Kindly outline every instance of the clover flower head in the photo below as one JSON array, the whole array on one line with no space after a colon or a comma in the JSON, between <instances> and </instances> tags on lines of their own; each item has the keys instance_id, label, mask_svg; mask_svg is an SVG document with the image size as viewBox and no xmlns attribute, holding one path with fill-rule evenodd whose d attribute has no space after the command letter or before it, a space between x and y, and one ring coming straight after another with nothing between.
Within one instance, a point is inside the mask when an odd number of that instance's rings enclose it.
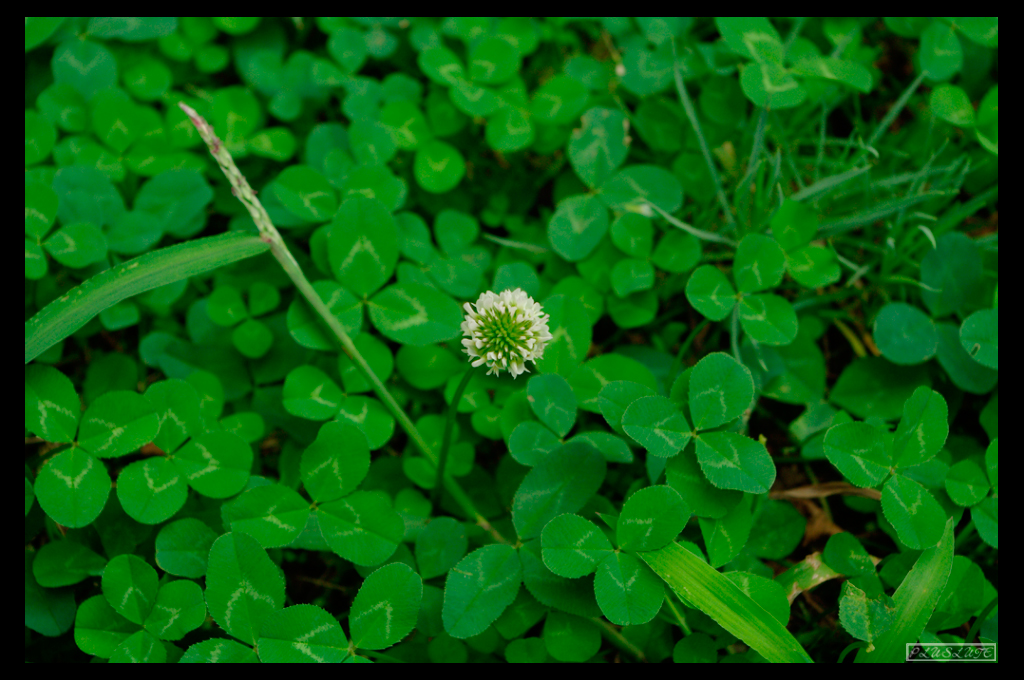
<instances>
[{"instance_id":1,"label":"clover flower head","mask_svg":"<svg viewBox=\"0 0 1024 680\"><path fill-rule=\"evenodd\" d=\"M480 295L475 305L464 303L466 315L461 328L466 337L461 341L475 368L486 363L489 369L487 374L500 374L501 370L508 370L514 378L529 370L525 368L525 360L535 361L542 357L545 346L552 338L548 326L549 314L543 314L541 306L520 288L507 289L499 294L489 291Z\"/></svg>"}]
</instances>

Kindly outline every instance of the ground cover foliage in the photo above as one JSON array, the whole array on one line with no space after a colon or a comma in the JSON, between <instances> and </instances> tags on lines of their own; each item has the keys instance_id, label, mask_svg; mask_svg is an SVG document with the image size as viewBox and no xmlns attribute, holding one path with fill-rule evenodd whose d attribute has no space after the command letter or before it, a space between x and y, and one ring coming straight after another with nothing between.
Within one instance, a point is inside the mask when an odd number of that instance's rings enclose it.
<instances>
[{"instance_id":1,"label":"ground cover foliage","mask_svg":"<svg viewBox=\"0 0 1024 680\"><path fill-rule=\"evenodd\" d=\"M906 642L998 642L997 20L993 18L180 18L26 18L25 660L32 661L625 662L902 661ZM520 376L473 367L463 350L464 303L517 287L542 306L553 338Z\"/></svg>"}]
</instances>

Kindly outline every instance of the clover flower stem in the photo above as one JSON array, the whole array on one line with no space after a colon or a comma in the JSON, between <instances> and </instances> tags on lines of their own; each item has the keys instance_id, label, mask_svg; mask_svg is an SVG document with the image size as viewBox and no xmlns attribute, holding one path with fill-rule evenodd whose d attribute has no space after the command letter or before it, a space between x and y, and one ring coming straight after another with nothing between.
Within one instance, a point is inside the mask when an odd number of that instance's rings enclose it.
<instances>
[{"instance_id":1,"label":"clover flower stem","mask_svg":"<svg viewBox=\"0 0 1024 680\"><path fill-rule=\"evenodd\" d=\"M440 456L437 465L437 474L431 500L435 507L439 504L446 462L451 442L451 436L457 412L457 408L464 392L474 373L472 368L464 373L454 393L453 399L448 409L441 444Z\"/></svg>"},{"instance_id":2,"label":"clover flower stem","mask_svg":"<svg viewBox=\"0 0 1024 680\"><path fill-rule=\"evenodd\" d=\"M271 221L266 211L243 175L238 169L228 151L214 133L213 129L194 109L179 101L179 107L187 114L230 183L234 194L245 206L257 227L261 237L271 246L271 251L298 290L340 343L346 354L371 384L376 394L406 432L413 443L428 460L438 466L438 453L429 445L408 416L359 352L337 318L329 310L309 282ZM443 479L445 487L462 509L499 542L508 542L476 509L472 501L456 480L448 476Z\"/></svg>"}]
</instances>

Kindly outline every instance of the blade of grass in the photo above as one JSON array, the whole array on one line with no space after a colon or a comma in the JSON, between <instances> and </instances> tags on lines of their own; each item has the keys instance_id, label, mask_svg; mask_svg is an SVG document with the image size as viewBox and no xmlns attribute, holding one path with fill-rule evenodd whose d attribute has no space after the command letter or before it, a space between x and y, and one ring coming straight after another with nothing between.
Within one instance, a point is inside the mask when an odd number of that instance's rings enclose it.
<instances>
[{"instance_id":1,"label":"blade of grass","mask_svg":"<svg viewBox=\"0 0 1024 680\"><path fill-rule=\"evenodd\" d=\"M549 248L540 245L507 239L482 232L481 237L505 247L518 249L537 254L543 254L551 251Z\"/></svg>"},{"instance_id":2,"label":"blade of grass","mask_svg":"<svg viewBox=\"0 0 1024 680\"><path fill-rule=\"evenodd\" d=\"M868 226L881 219L885 218L909 207L916 205L936 196L948 195L946 191L930 191L919 194L892 199L885 199L866 209L834 220L820 225L819 233L821 237L830 237L845 233L862 226Z\"/></svg>"},{"instance_id":3,"label":"blade of grass","mask_svg":"<svg viewBox=\"0 0 1024 680\"><path fill-rule=\"evenodd\" d=\"M904 91L872 133L871 137L865 142L865 147L873 147L896 118L902 111L913 94L923 81L927 73L926 71L922 71L918 76ZM858 159L863 156L864 151L858 154Z\"/></svg>"},{"instance_id":4,"label":"blade of grass","mask_svg":"<svg viewBox=\"0 0 1024 680\"><path fill-rule=\"evenodd\" d=\"M805 186L800 173L793 159L793 155L784 128L776 112L771 112L774 124L773 127L781 142L781 148L788 168L793 178L800 190L804 190Z\"/></svg>"},{"instance_id":5,"label":"blade of grass","mask_svg":"<svg viewBox=\"0 0 1024 680\"><path fill-rule=\"evenodd\" d=\"M821 295L813 294L803 299L799 299L791 303L795 311L800 311L822 305L829 304L836 301L845 299L856 295L860 295L862 291L852 288L844 288L835 292Z\"/></svg>"},{"instance_id":6,"label":"blade of grass","mask_svg":"<svg viewBox=\"0 0 1024 680\"><path fill-rule=\"evenodd\" d=\"M271 247L257 235L245 232L231 232L226 234L199 239L154 251L120 264L87 280L42 309L26 323L25 363L28 363L50 347L75 332L102 311L127 298L155 288L213 270L221 266L265 252Z\"/></svg>"},{"instance_id":7,"label":"blade of grass","mask_svg":"<svg viewBox=\"0 0 1024 680\"><path fill-rule=\"evenodd\" d=\"M881 189L892 189L901 184L911 183L917 180L921 175L920 171L913 171L895 174L885 178L877 180L871 182L870 189L874 190ZM960 158L949 164L930 168L924 175L925 179L937 175L945 174L955 169L963 163Z\"/></svg>"},{"instance_id":8,"label":"blade of grass","mask_svg":"<svg viewBox=\"0 0 1024 680\"><path fill-rule=\"evenodd\" d=\"M961 224L966 220L998 197L998 184L961 204L954 205L935 222L931 228L934 235L939 236Z\"/></svg>"},{"instance_id":9,"label":"blade of grass","mask_svg":"<svg viewBox=\"0 0 1024 680\"><path fill-rule=\"evenodd\" d=\"M655 204L648 201L647 204L656 211L671 224L692 235L699 239L707 241L722 243L731 247L736 247L736 242L726 237L710 232L697 229L679 220L671 215Z\"/></svg>"},{"instance_id":10,"label":"blade of grass","mask_svg":"<svg viewBox=\"0 0 1024 680\"><path fill-rule=\"evenodd\" d=\"M788 55L789 51L799 36L808 17L797 17L794 22L783 46L784 55Z\"/></svg>"},{"instance_id":11,"label":"blade of grass","mask_svg":"<svg viewBox=\"0 0 1024 680\"><path fill-rule=\"evenodd\" d=\"M747 187L743 190L738 190L734 192L734 205L736 209L738 222L744 225L743 233L748 233L754 230L752 217L749 213L753 213L752 209L748 211L748 207L752 203L754 194L757 190L756 184L752 182L748 183L748 178L761 169L763 160L759 158L749 167L746 175L736 187Z\"/></svg>"},{"instance_id":12,"label":"blade of grass","mask_svg":"<svg viewBox=\"0 0 1024 680\"><path fill-rule=\"evenodd\" d=\"M763 186L754 180L755 175L762 177L758 173L762 171L763 163L761 156L765 148L764 136L768 112L767 108L761 108L755 129L747 162L747 169L745 174L739 182L734 195L734 204L739 222L743 224L746 233L757 230L757 226L754 222L754 216L756 208L762 197ZM757 188L749 191L748 186Z\"/></svg>"},{"instance_id":13,"label":"blade of grass","mask_svg":"<svg viewBox=\"0 0 1024 680\"><path fill-rule=\"evenodd\" d=\"M925 192L925 177L935 161L942 153L948 145L949 140L947 138L931 155L918 171L915 178L907 192L907 195L918 194ZM903 228L906 218L906 209L902 209L896 217L894 233L891 235L898 240L903 236ZM957 160L970 163L965 153Z\"/></svg>"},{"instance_id":14,"label":"blade of grass","mask_svg":"<svg viewBox=\"0 0 1024 680\"><path fill-rule=\"evenodd\" d=\"M764 136L767 119L768 110L765 108L760 108L760 112L754 134L751 147L751 151L748 157L748 165L747 172L738 184L739 187L743 187L746 183L753 176L757 169L761 154L764 150Z\"/></svg>"},{"instance_id":15,"label":"blade of grass","mask_svg":"<svg viewBox=\"0 0 1024 680\"><path fill-rule=\"evenodd\" d=\"M870 166L865 166L850 169L842 173L819 180L807 187L793 194L791 198L796 201L807 201L819 197L819 195L832 190L840 186L862 174L871 170Z\"/></svg>"},{"instance_id":16,"label":"blade of grass","mask_svg":"<svg viewBox=\"0 0 1024 680\"><path fill-rule=\"evenodd\" d=\"M981 625L988 619L992 609L996 607L998 602L998 598L993 598L982 610L977 616L968 633L965 642L970 643L974 643L978 635Z\"/></svg>"},{"instance_id":17,"label":"blade of grass","mask_svg":"<svg viewBox=\"0 0 1024 680\"><path fill-rule=\"evenodd\" d=\"M893 626L874 643L874 648L871 652L861 649L854 663L903 663L906 659L906 645L917 641L942 595L952 568L954 539L952 517L946 523L943 535L938 544L924 551L893 595L897 607Z\"/></svg>"},{"instance_id":18,"label":"blade of grass","mask_svg":"<svg viewBox=\"0 0 1024 680\"><path fill-rule=\"evenodd\" d=\"M672 543L659 550L637 553L670 587L686 601L709 616L725 629L771 662L812 662L811 658L786 627L735 585L729 578L677 543Z\"/></svg>"},{"instance_id":19,"label":"blade of grass","mask_svg":"<svg viewBox=\"0 0 1024 680\"><path fill-rule=\"evenodd\" d=\"M815 182L819 181L821 168L824 157L824 153L828 111L825 102L822 100L822 106L821 117L819 127L819 136L813 176Z\"/></svg>"},{"instance_id":20,"label":"blade of grass","mask_svg":"<svg viewBox=\"0 0 1024 680\"><path fill-rule=\"evenodd\" d=\"M735 227L735 221L732 215L727 201L705 137L700 126L693 103L686 90L679 68L676 47L674 37L671 41L673 60L673 68L676 87L682 104L689 120L697 136L701 151L707 165L716 189L716 194L725 217L729 225Z\"/></svg>"}]
</instances>

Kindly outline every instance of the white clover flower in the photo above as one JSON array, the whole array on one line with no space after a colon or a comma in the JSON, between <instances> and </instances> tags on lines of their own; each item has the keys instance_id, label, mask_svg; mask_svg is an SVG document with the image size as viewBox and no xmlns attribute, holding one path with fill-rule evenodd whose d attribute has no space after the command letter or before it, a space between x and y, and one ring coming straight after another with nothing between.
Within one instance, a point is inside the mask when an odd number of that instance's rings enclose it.
<instances>
[{"instance_id":1,"label":"white clover flower","mask_svg":"<svg viewBox=\"0 0 1024 680\"><path fill-rule=\"evenodd\" d=\"M535 361L542 357L545 346L552 338L548 326L549 314L542 314L542 307L520 288L515 290L507 289L499 294L489 291L481 294L474 306L465 302L466 318L460 326L466 338L462 340L466 353L473 359L472 366L476 367L486 363L489 369L487 374L499 375L501 370L508 370L514 378L529 370L525 368L525 360Z\"/></svg>"}]
</instances>

